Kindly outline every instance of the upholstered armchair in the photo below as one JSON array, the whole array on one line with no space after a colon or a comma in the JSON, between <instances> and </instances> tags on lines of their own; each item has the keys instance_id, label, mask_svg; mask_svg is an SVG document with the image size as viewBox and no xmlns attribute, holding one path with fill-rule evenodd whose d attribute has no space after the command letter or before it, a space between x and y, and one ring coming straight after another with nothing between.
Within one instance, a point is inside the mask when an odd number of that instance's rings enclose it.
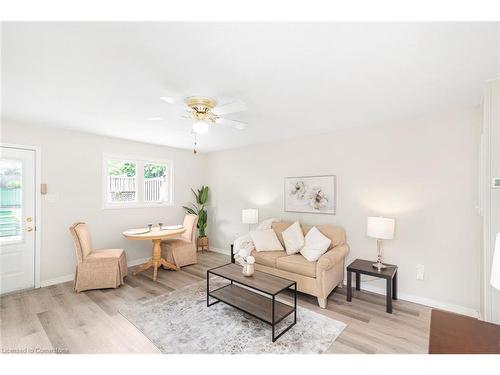
<instances>
[{"instance_id":1,"label":"upholstered armchair","mask_svg":"<svg viewBox=\"0 0 500 375\"><path fill-rule=\"evenodd\" d=\"M77 222L70 226L70 232L74 240L77 258L77 263L73 289L77 292L93 289L116 288L122 284L124 278L128 272L126 257L125 252L121 249L116 249L94 250L90 234L86 224L82 222Z\"/></svg>"},{"instance_id":2,"label":"upholstered armchair","mask_svg":"<svg viewBox=\"0 0 500 375\"><path fill-rule=\"evenodd\" d=\"M184 217L183 227L187 230L179 237L165 240L161 242L162 256L164 258L168 261L175 264L178 268L179 267L197 263L197 256L196 239L198 216L193 214L189 214Z\"/></svg>"}]
</instances>

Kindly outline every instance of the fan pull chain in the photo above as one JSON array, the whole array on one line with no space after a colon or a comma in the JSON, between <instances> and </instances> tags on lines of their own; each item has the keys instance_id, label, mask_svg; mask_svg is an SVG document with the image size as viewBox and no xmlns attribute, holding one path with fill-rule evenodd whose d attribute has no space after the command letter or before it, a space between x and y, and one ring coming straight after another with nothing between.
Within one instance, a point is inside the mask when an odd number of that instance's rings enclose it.
<instances>
[{"instance_id":1,"label":"fan pull chain","mask_svg":"<svg viewBox=\"0 0 500 375\"><path fill-rule=\"evenodd\" d=\"M193 132L194 138L194 145L193 152L196 156L197 152L197 136L196 132Z\"/></svg>"}]
</instances>

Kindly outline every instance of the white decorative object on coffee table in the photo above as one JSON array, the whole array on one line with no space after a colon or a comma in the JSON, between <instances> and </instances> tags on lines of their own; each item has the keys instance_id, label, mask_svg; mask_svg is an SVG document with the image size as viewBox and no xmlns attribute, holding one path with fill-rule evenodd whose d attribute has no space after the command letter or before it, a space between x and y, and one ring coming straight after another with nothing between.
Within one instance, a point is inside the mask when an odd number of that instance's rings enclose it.
<instances>
[{"instance_id":1,"label":"white decorative object on coffee table","mask_svg":"<svg viewBox=\"0 0 500 375\"><path fill-rule=\"evenodd\" d=\"M253 275L255 270L254 269L255 258L253 256L249 256L247 257L246 257L244 266L243 267L243 271L242 271L244 276L251 276Z\"/></svg>"},{"instance_id":2,"label":"white decorative object on coffee table","mask_svg":"<svg viewBox=\"0 0 500 375\"><path fill-rule=\"evenodd\" d=\"M245 252L241 252L235 256L235 260L241 265L243 266L242 272L244 276L252 276L255 270L254 266L255 262L255 258L251 255L247 256L241 254Z\"/></svg>"}]
</instances>

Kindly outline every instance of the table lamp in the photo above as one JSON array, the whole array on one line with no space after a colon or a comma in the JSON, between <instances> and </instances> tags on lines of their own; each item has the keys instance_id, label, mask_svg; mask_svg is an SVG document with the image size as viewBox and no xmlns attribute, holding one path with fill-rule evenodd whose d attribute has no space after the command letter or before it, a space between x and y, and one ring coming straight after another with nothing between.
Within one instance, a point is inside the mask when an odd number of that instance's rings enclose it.
<instances>
[{"instance_id":1,"label":"table lamp","mask_svg":"<svg viewBox=\"0 0 500 375\"><path fill-rule=\"evenodd\" d=\"M381 217L368 217L367 224L367 236L377 239L377 245L378 253L377 262L372 265L379 270L386 268L386 266L382 262L382 239L393 239L394 235L395 220L393 219Z\"/></svg>"},{"instance_id":2,"label":"table lamp","mask_svg":"<svg viewBox=\"0 0 500 375\"><path fill-rule=\"evenodd\" d=\"M258 222L258 209L243 209L242 212L242 223L247 224L249 225L249 231L250 229L250 225L252 224L257 224Z\"/></svg>"},{"instance_id":3,"label":"table lamp","mask_svg":"<svg viewBox=\"0 0 500 375\"><path fill-rule=\"evenodd\" d=\"M496 236L496 241L493 258L492 265L491 273L490 282L491 285L498 290L500 290L500 234L499 232Z\"/></svg>"}]
</instances>

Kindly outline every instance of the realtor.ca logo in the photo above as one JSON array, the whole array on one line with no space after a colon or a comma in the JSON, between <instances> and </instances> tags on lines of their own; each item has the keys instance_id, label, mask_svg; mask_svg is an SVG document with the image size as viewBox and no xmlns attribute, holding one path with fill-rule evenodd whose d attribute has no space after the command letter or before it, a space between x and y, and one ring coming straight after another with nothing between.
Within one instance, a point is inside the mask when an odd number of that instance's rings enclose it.
<instances>
[{"instance_id":1,"label":"realtor.ca logo","mask_svg":"<svg viewBox=\"0 0 500 375\"><path fill-rule=\"evenodd\" d=\"M67 349L55 348L40 348L36 347L38 348L2 348L1 351L2 354L69 354L69 350Z\"/></svg>"}]
</instances>

